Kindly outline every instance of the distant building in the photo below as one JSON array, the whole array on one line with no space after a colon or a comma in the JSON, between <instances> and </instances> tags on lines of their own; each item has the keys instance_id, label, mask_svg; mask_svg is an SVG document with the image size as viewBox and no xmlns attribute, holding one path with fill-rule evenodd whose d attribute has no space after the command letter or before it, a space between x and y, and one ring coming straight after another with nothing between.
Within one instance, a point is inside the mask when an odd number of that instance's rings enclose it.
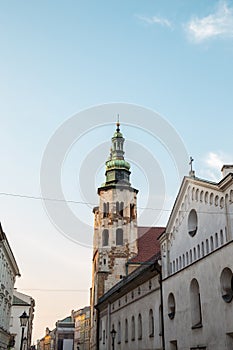
<instances>
[{"instance_id":1,"label":"distant building","mask_svg":"<svg viewBox=\"0 0 233 350\"><path fill-rule=\"evenodd\" d=\"M11 308L13 300L13 293L16 276L20 276L19 270L13 254L6 236L2 229L1 224L0 225L0 350L7 349L10 339L13 346L13 339L10 335L10 318Z\"/></svg>"},{"instance_id":2,"label":"distant building","mask_svg":"<svg viewBox=\"0 0 233 350\"><path fill-rule=\"evenodd\" d=\"M89 350L90 346L90 307L88 306L76 311L72 311L72 317L75 323L74 342L74 350Z\"/></svg>"},{"instance_id":3,"label":"distant building","mask_svg":"<svg viewBox=\"0 0 233 350\"><path fill-rule=\"evenodd\" d=\"M162 258L164 309L164 315L166 350L186 349L197 350L213 349L218 350L233 350L233 344L233 206L233 165L222 167L223 177L220 182L206 181L195 176L194 172L190 172L190 176L185 177L182 183L167 225L166 232L160 237Z\"/></svg>"},{"instance_id":4,"label":"distant building","mask_svg":"<svg viewBox=\"0 0 233 350\"><path fill-rule=\"evenodd\" d=\"M55 329L51 331L50 331L48 327L47 327L45 331L45 336L41 339L37 341L37 350L55 350Z\"/></svg>"},{"instance_id":5,"label":"distant building","mask_svg":"<svg viewBox=\"0 0 233 350\"><path fill-rule=\"evenodd\" d=\"M11 311L10 332L13 337L14 337L15 343L14 347L11 348L14 349L20 349L21 337L21 331L22 333L19 317L23 314L24 310L29 317L25 330L24 334L26 339L26 343L25 345L28 350L31 346L32 334L34 314L35 303L34 299L30 296L24 294L14 289L13 296L13 301Z\"/></svg>"},{"instance_id":6,"label":"distant building","mask_svg":"<svg viewBox=\"0 0 233 350\"><path fill-rule=\"evenodd\" d=\"M73 350L74 342L74 337L75 325L72 317L68 316L62 320L60 320L56 322L55 339L55 349L58 350Z\"/></svg>"},{"instance_id":7,"label":"distant building","mask_svg":"<svg viewBox=\"0 0 233 350\"><path fill-rule=\"evenodd\" d=\"M51 332L48 327L46 328L45 335L42 339L38 340L37 345L37 350L74 350L74 337L75 325L72 316L68 316L62 320L58 320L56 323L56 327Z\"/></svg>"}]
</instances>

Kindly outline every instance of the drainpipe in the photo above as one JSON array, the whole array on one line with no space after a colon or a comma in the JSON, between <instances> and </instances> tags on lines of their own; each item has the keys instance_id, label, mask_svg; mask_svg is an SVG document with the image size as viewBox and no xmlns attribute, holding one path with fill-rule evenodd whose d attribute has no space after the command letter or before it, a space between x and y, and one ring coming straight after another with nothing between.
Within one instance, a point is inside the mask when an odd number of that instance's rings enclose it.
<instances>
[{"instance_id":1,"label":"drainpipe","mask_svg":"<svg viewBox=\"0 0 233 350\"><path fill-rule=\"evenodd\" d=\"M160 297L161 311L161 323L162 339L162 350L165 350L165 344L164 327L164 312L163 301L163 297L162 280L162 273L161 269L162 268L158 269L155 262L155 270L158 272L159 276L160 293Z\"/></svg>"}]
</instances>

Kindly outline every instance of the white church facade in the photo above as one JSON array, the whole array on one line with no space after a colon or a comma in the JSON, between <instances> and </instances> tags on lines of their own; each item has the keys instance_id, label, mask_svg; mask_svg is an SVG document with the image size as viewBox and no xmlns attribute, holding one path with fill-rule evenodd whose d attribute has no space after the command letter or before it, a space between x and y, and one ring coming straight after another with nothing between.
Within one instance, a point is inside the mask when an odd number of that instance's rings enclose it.
<instances>
[{"instance_id":1,"label":"white church facade","mask_svg":"<svg viewBox=\"0 0 233 350\"><path fill-rule=\"evenodd\" d=\"M195 350L200 349L229 350L233 348L233 258L233 166L222 166L223 179L217 183L196 178L194 172L184 179L177 197L164 234L160 237L162 259L164 319L165 339L165 349Z\"/></svg>"},{"instance_id":2,"label":"white church facade","mask_svg":"<svg viewBox=\"0 0 233 350\"><path fill-rule=\"evenodd\" d=\"M125 161L123 147L124 139L118 122L116 131L112 139L112 147L110 157L106 163L106 182L98 189L99 199L99 206L94 209L94 235L92 269L91 308L91 349L104 350L186 350L233 350L233 174L233 165L225 165L222 169L223 179L218 182L209 181L198 178L192 170L189 175L184 177L168 221L166 228L147 228L143 231L137 224L137 190L130 186L130 164Z\"/></svg>"}]
</instances>

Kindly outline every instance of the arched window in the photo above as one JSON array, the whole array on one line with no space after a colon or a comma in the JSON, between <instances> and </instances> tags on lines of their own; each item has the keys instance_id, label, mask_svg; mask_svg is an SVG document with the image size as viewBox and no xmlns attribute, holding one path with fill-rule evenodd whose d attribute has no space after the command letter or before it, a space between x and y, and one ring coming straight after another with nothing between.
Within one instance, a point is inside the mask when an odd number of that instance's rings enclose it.
<instances>
[{"instance_id":1,"label":"arched window","mask_svg":"<svg viewBox=\"0 0 233 350\"><path fill-rule=\"evenodd\" d=\"M140 313L138 316L138 339L141 340L142 338L142 317Z\"/></svg>"},{"instance_id":2,"label":"arched window","mask_svg":"<svg viewBox=\"0 0 233 350\"><path fill-rule=\"evenodd\" d=\"M203 189L200 193L200 201L203 202L204 193Z\"/></svg>"},{"instance_id":3,"label":"arched window","mask_svg":"<svg viewBox=\"0 0 233 350\"><path fill-rule=\"evenodd\" d=\"M109 202L105 203L103 203L103 216L104 218L108 216L109 212Z\"/></svg>"},{"instance_id":4,"label":"arched window","mask_svg":"<svg viewBox=\"0 0 233 350\"><path fill-rule=\"evenodd\" d=\"M229 303L232 301L233 295L233 276L232 272L229 268L225 268L222 272L220 278L221 289L222 297L225 302Z\"/></svg>"},{"instance_id":5,"label":"arched window","mask_svg":"<svg viewBox=\"0 0 233 350\"><path fill-rule=\"evenodd\" d=\"M130 220L135 219L135 205L134 204L130 204Z\"/></svg>"},{"instance_id":6,"label":"arched window","mask_svg":"<svg viewBox=\"0 0 233 350\"><path fill-rule=\"evenodd\" d=\"M122 218L124 215L124 203L122 202L120 202L119 209L119 213Z\"/></svg>"},{"instance_id":7,"label":"arched window","mask_svg":"<svg viewBox=\"0 0 233 350\"><path fill-rule=\"evenodd\" d=\"M121 342L121 324L119 320L118 324L117 335L117 341L119 345Z\"/></svg>"},{"instance_id":8,"label":"arched window","mask_svg":"<svg viewBox=\"0 0 233 350\"><path fill-rule=\"evenodd\" d=\"M196 256L196 248L194 246L193 253L194 253L193 256L194 261L195 261L197 257Z\"/></svg>"},{"instance_id":9,"label":"arched window","mask_svg":"<svg viewBox=\"0 0 233 350\"><path fill-rule=\"evenodd\" d=\"M123 245L123 229L119 228L116 230L116 245Z\"/></svg>"},{"instance_id":10,"label":"arched window","mask_svg":"<svg viewBox=\"0 0 233 350\"><path fill-rule=\"evenodd\" d=\"M188 252L186 252L186 262L187 266L189 263L189 259Z\"/></svg>"},{"instance_id":11,"label":"arched window","mask_svg":"<svg viewBox=\"0 0 233 350\"><path fill-rule=\"evenodd\" d=\"M192 259L192 252L191 248L189 253L190 257L190 262L191 264L193 260Z\"/></svg>"},{"instance_id":12,"label":"arched window","mask_svg":"<svg viewBox=\"0 0 233 350\"><path fill-rule=\"evenodd\" d=\"M154 320L153 311L154 310L150 309L149 314L149 337L154 337Z\"/></svg>"},{"instance_id":13,"label":"arched window","mask_svg":"<svg viewBox=\"0 0 233 350\"><path fill-rule=\"evenodd\" d=\"M212 192L210 195L210 199L209 200L211 206L213 203L214 198L214 194Z\"/></svg>"},{"instance_id":14,"label":"arched window","mask_svg":"<svg viewBox=\"0 0 233 350\"><path fill-rule=\"evenodd\" d=\"M189 214L188 219L188 232L191 237L195 236L195 235L197 231L198 226L196 225L198 225L198 221L197 214L196 210L192 209Z\"/></svg>"},{"instance_id":15,"label":"arched window","mask_svg":"<svg viewBox=\"0 0 233 350\"><path fill-rule=\"evenodd\" d=\"M120 206L119 202L116 202L116 214L119 214Z\"/></svg>"},{"instance_id":16,"label":"arched window","mask_svg":"<svg viewBox=\"0 0 233 350\"><path fill-rule=\"evenodd\" d=\"M201 254L200 253L200 245L198 243L197 250L197 256L199 260Z\"/></svg>"},{"instance_id":17,"label":"arched window","mask_svg":"<svg viewBox=\"0 0 233 350\"><path fill-rule=\"evenodd\" d=\"M124 215L124 202L116 202L116 214L120 215L122 218Z\"/></svg>"},{"instance_id":18,"label":"arched window","mask_svg":"<svg viewBox=\"0 0 233 350\"><path fill-rule=\"evenodd\" d=\"M220 244L223 245L224 243L224 241L223 230L220 230Z\"/></svg>"},{"instance_id":19,"label":"arched window","mask_svg":"<svg viewBox=\"0 0 233 350\"><path fill-rule=\"evenodd\" d=\"M202 257L205 255L204 242L201 243L202 253Z\"/></svg>"},{"instance_id":20,"label":"arched window","mask_svg":"<svg viewBox=\"0 0 233 350\"><path fill-rule=\"evenodd\" d=\"M210 253L209 252L209 242L207 238L206 240L206 254Z\"/></svg>"},{"instance_id":21,"label":"arched window","mask_svg":"<svg viewBox=\"0 0 233 350\"><path fill-rule=\"evenodd\" d=\"M108 246L109 244L109 231L106 229L104 229L102 233L102 245L104 246Z\"/></svg>"},{"instance_id":22,"label":"arched window","mask_svg":"<svg viewBox=\"0 0 233 350\"><path fill-rule=\"evenodd\" d=\"M213 251L214 249L214 240L212 235L210 238L210 250Z\"/></svg>"},{"instance_id":23,"label":"arched window","mask_svg":"<svg viewBox=\"0 0 233 350\"><path fill-rule=\"evenodd\" d=\"M128 342L128 321L129 320L125 319L125 342Z\"/></svg>"},{"instance_id":24,"label":"arched window","mask_svg":"<svg viewBox=\"0 0 233 350\"><path fill-rule=\"evenodd\" d=\"M190 296L191 314L192 324L192 328L198 328L202 326L202 318L201 305L201 301L200 294L199 285L196 279L194 279L191 281L190 288Z\"/></svg>"},{"instance_id":25,"label":"arched window","mask_svg":"<svg viewBox=\"0 0 233 350\"><path fill-rule=\"evenodd\" d=\"M220 207L221 209L224 208L224 197L221 197L220 202Z\"/></svg>"},{"instance_id":26,"label":"arched window","mask_svg":"<svg viewBox=\"0 0 233 350\"><path fill-rule=\"evenodd\" d=\"M135 320L134 316L132 316L131 323L131 340L134 341L135 339Z\"/></svg>"},{"instance_id":27,"label":"arched window","mask_svg":"<svg viewBox=\"0 0 233 350\"><path fill-rule=\"evenodd\" d=\"M216 231L215 236L215 247L218 248L218 234Z\"/></svg>"},{"instance_id":28,"label":"arched window","mask_svg":"<svg viewBox=\"0 0 233 350\"><path fill-rule=\"evenodd\" d=\"M168 297L168 316L171 320L174 319L175 315L175 299L173 293L170 293Z\"/></svg>"}]
</instances>

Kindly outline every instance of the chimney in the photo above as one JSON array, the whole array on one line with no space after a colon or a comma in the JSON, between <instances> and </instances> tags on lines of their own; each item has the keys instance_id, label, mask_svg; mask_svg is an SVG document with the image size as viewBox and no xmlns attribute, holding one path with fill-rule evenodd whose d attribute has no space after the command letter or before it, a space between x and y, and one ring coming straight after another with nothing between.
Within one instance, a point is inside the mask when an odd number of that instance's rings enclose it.
<instances>
[{"instance_id":1,"label":"chimney","mask_svg":"<svg viewBox=\"0 0 233 350\"><path fill-rule=\"evenodd\" d=\"M221 169L223 177L224 179L228 174L233 173L233 165L223 165L222 169Z\"/></svg>"}]
</instances>

